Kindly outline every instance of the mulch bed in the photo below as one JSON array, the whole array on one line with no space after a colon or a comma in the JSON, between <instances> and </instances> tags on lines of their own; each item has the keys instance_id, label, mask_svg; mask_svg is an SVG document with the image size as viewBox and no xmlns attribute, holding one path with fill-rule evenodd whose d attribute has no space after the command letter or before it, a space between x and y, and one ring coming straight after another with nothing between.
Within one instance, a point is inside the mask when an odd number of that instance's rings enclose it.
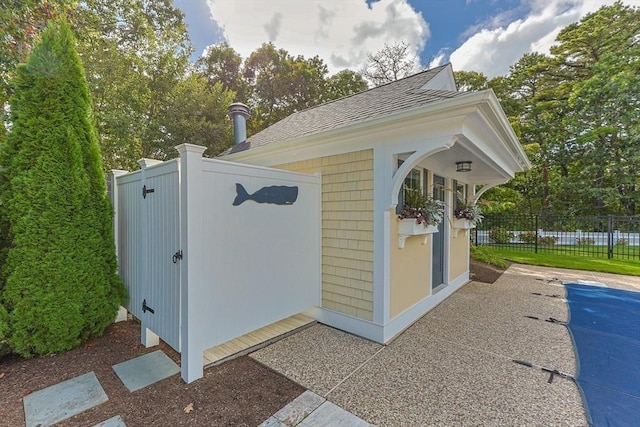
<instances>
[{"instance_id":1,"label":"mulch bed","mask_svg":"<svg viewBox=\"0 0 640 427\"><path fill-rule=\"evenodd\" d=\"M26 360L11 356L0 359L0 426L20 426L25 424L22 398L33 392L89 372L93 370L110 400L59 424L63 426L91 426L120 414L127 427L156 425L161 426L257 426L303 392L304 388L245 356L205 370L204 377L190 384L185 384L178 374L132 393L128 391L112 369L113 365L159 349L156 347L146 349L140 343L140 325L134 319L109 326L103 337L91 341L78 348L65 353ZM159 348L175 361L179 363L179 354L162 342ZM184 410L191 403L194 410L188 413Z\"/></svg>"},{"instance_id":2,"label":"mulch bed","mask_svg":"<svg viewBox=\"0 0 640 427\"><path fill-rule=\"evenodd\" d=\"M502 275L505 270L490 264L473 260L470 260L470 266L471 280L486 283L493 283Z\"/></svg>"}]
</instances>

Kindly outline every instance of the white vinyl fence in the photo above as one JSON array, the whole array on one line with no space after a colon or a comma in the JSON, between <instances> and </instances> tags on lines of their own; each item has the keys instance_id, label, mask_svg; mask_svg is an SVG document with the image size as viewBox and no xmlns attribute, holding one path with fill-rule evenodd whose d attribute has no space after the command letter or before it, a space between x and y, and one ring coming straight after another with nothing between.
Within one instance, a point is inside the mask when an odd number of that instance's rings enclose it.
<instances>
[{"instance_id":1,"label":"white vinyl fence","mask_svg":"<svg viewBox=\"0 0 640 427\"><path fill-rule=\"evenodd\" d=\"M542 230L538 230L538 238L553 237L556 245L575 245L586 242L590 245L599 246L608 246L608 232L589 232L578 230L569 232L565 231ZM612 234L613 244L621 242L629 246L640 246L640 233L635 233L621 232L615 229ZM487 244L494 243L489 236L490 230L477 230L477 244ZM509 230L512 236L509 241L503 243L516 244L522 243L520 236L528 233L527 231Z\"/></svg>"},{"instance_id":2,"label":"white vinyl fence","mask_svg":"<svg viewBox=\"0 0 640 427\"><path fill-rule=\"evenodd\" d=\"M178 147L180 158L164 162L141 160L141 171L130 173L115 170L112 194L116 214L114 219L120 274L129 292L128 310L142 322L142 342L152 346L159 337L181 353L182 377L188 383L203 375L203 351L214 346L320 304L321 262L321 180L318 176L202 158L205 147L184 144Z\"/></svg>"}]
</instances>

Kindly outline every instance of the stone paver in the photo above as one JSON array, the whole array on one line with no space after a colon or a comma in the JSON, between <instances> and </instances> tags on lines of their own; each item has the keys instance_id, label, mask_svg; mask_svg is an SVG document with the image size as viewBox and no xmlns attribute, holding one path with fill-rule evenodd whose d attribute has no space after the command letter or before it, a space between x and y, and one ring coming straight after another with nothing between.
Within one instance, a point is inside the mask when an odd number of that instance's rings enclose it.
<instances>
[{"instance_id":1,"label":"stone paver","mask_svg":"<svg viewBox=\"0 0 640 427\"><path fill-rule=\"evenodd\" d=\"M325 402L325 399L310 391L306 391L289 404L272 416L280 421L288 427L292 427L298 424L321 405Z\"/></svg>"},{"instance_id":2,"label":"stone paver","mask_svg":"<svg viewBox=\"0 0 640 427\"><path fill-rule=\"evenodd\" d=\"M329 427L369 427L370 424L330 402L315 393L307 390L271 417L262 423L259 427Z\"/></svg>"},{"instance_id":3,"label":"stone paver","mask_svg":"<svg viewBox=\"0 0 640 427\"><path fill-rule=\"evenodd\" d=\"M125 386L132 392L140 389L180 372L179 366L160 350L156 351L115 365L112 367Z\"/></svg>"},{"instance_id":4,"label":"stone paver","mask_svg":"<svg viewBox=\"0 0 640 427\"><path fill-rule=\"evenodd\" d=\"M368 427L370 424L330 402L326 401L317 409L301 422L298 426L311 427L323 427L327 426L338 427Z\"/></svg>"},{"instance_id":5,"label":"stone paver","mask_svg":"<svg viewBox=\"0 0 640 427\"><path fill-rule=\"evenodd\" d=\"M36 427L54 424L71 417L109 400L93 371L32 393L23 398L26 427Z\"/></svg>"}]
</instances>

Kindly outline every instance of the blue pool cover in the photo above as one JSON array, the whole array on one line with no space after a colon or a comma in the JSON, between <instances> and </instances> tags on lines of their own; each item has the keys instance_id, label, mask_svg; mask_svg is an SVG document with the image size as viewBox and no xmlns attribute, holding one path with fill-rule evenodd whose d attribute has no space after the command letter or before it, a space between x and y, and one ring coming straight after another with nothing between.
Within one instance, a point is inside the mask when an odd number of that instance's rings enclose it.
<instances>
[{"instance_id":1,"label":"blue pool cover","mask_svg":"<svg viewBox=\"0 0 640 427\"><path fill-rule=\"evenodd\" d=\"M570 315L568 327L573 339L577 360L577 372L576 381L582 393L590 424L598 427L615 426L640 426L640 292L636 292L603 287L574 284L565 284Z\"/></svg>"}]
</instances>

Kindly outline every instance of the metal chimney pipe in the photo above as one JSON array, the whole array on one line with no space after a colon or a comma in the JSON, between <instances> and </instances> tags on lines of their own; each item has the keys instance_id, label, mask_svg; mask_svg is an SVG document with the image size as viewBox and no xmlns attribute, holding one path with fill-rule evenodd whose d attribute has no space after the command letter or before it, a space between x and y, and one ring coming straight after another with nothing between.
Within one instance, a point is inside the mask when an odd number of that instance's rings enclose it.
<instances>
[{"instance_id":1,"label":"metal chimney pipe","mask_svg":"<svg viewBox=\"0 0 640 427\"><path fill-rule=\"evenodd\" d=\"M246 119L250 117L250 111L248 106L240 102L231 104L228 108L228 112L229 116L233 121L234 125L234 143L237 144L244 142L247 138L246 127Z\"/></svg>"}]
</instances>

